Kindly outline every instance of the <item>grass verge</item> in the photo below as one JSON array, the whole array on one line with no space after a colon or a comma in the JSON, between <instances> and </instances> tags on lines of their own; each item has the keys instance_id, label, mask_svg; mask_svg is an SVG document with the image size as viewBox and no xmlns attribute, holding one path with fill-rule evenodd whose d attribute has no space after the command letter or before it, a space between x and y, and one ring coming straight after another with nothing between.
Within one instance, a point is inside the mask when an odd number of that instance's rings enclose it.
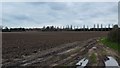
<instances>
[{"instance_id":1,"label":"grass verge","mask_svg":"<svg viewBox=\"0 0 120 68\"><path fill-rule=\"evenodd\" d=\"M119 53L120 51L120 44L118 43L113 42L108 39L106 38L108 37L102 37L100 40L100 42L107 46L108 47L118 51Z\"/></svg>"}]
</instances>

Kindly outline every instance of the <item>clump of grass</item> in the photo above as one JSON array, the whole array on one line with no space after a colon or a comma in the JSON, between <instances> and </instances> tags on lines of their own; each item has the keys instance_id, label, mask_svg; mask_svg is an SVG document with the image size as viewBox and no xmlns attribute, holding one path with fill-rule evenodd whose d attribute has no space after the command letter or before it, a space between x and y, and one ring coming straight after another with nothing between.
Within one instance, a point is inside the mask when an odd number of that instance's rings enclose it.
<instances>
[{"instance_id":1,"label":"clump of grass","mask_svg":"<svg viewBox=\"0 0 120 68\"><path fill-rule=\"evenodd\" d=\"M96 57L95 53L92 53L90 57L91 61L94 63L98 62L97 61L96 59L98 58Z\"/></svg>"},{"instance_id":2,"label":"clump of grass","mask_svg":"<svg viewBox=\"0 0 120 68\"><path fill-rule=\"evenodd\" d=\"M104 50L102 50L101 53L103 56L106 56L107 52Z\"/></svg>"},{"instance_id":3,"label":"clump of grass","mask_svg":"<svg viewBox=\"0 0 120 68\"><path fill-rule=\"evenodd\" d=\"M113 42L111 41L106 37L102 37L100 40L100 42L107 46L108 47L118 51L119 53L120 51L120 43Z\"/></svg>"}]
</instances>

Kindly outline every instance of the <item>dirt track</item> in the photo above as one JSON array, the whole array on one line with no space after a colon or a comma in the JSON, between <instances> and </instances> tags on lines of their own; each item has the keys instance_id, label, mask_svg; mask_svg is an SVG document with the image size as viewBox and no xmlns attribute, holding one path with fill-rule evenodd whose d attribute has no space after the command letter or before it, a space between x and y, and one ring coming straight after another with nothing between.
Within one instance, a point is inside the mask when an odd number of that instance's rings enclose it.
<instances>
[{"instance_id":1,"label":"dirt track","mask_svg":"<svg viewBox=\"0 0 120 68\"><path fill-rule=\"evenodd\" d=\"M104 60L106 57L106 55L110 55L114 57L120 57L115 53L117 52L115 52L99 43L98 42L98 37L102 36L106 36L105 35L104 33L100 33L104 35L97 35L97 33L92 33L88 35L86 34L88 33L80 33L81 34L84 36L86 36L86 40L84 37L83 40L84 38L83 42L80 38L82 38L82 37L81 35L79 39L79 33L77 34L78 33L72 33L74 34L70 33L65 33L65 34L61 35L64 36L64 41L68 39L73 38L72 41L62 44L61 44L58 46L56 46L51 48L45 49L47 50L34 51L34 53L23 57L24 58L17 59L19 58L13 58L15 59L11 61L5 60L3 57L3 67L6 66L16 66L14 67L23 66L75 66L76 63L81 59L85 57L86 58L90 59L87 65L88 66L104 66ZM91 57L90 57L94 52L96 56L96 62L98 63L94 63L92 59L91 61ZM52 39L53 41L53 37L50 37L46 36L49 38L52 38L51 41ZM112 51L113 53L111 54L108 52ZM57 41L61 39L56 38L57 40ZM68 37L65 37L67 36L68 34ZM72 35L74 37L71 37ZM93 48L96 47L96 49ZM61 37L60 34L59 36ZM95 38L90 38L93 37ZM99 32L98 34L100 34ZM53 35L52 33L51 35ZM66 36L64 35L66 34ZM71 36L69 35L71 34ZM35 36L37 37L39 36ZM38 38L34 38L36 39ZM95 35L92 35L93 34Z\"/></svg>"}]
</instances>

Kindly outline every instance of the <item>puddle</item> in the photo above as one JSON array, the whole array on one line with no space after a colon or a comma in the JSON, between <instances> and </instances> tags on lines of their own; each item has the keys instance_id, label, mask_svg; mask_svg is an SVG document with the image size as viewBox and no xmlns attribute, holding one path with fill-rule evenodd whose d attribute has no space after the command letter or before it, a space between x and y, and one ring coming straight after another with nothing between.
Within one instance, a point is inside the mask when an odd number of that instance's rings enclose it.
<instances>
[{"instance_id":1,"label":"puddle","mask_svg":"<svg viewBox=\"0 0 120 68\"><path fill-rule=\"evenodd\" d=\"M105 64L106 68L110 68L107 66L115 66L116 68L120 68L120 67L118 63L113 57L110 56L106 57L110 59L106 61L105 60Z\"/></svg>"},{"instance_id":2,"label":"puddle","mask_svg":"<svg viewBox=\"0 0 120 68\"><path fill-rule=\"evenodd\" d=\"M77 64L76 62L77 68L84 68L87 64L89 60L85 58L81 59Z\"/></svg>"}]
</instances>

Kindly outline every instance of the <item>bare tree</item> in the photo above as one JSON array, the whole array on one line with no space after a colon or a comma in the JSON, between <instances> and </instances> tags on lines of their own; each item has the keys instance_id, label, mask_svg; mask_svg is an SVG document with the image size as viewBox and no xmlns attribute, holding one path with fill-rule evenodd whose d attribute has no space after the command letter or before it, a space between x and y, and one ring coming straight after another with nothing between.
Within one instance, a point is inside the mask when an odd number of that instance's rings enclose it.
<instances>
[{"instance_id":1,"label":"bare tree","mask_svg":"<svg viewBox=\"0 0 120 68\"><path fill-rule=\"evenodd\" d=\"M103 25L101 23L101 31L103 31Z\"/></svg>"},{"instance_id":2,"label":"bare tree","mask_svg":"<svg viewBox=\"0 0 120 68\"><path fill-rule=\"evenodd\" d=\"M110 24L108 24L108 28L110 28Z\"/></svg>"},{"instance_id":3,"label":"bare tree","mask_svg":"<svg viewBox=\"0 0 120 68\"><path fill-rule=\"evenodd\" d=\"M105 26L105 32L106 30L106 24Z\"/></svg>"},{"instance_id":4,"label":"bare tree","mask_svg":"<svg viewBox=\"0 0 120 68\"><path fill-rule=\"evenodd\" d=\"M85 25L83 25L83 29L85 32Z\"/></svg>"},{"instance_id":5,"label":"bare tree","mask_svg":"<svg viewBox=\"0 0 120 68\"><path fill-rule=\"evenodd\" d=\"M77 28L78 30L78 25Z\"/></svg>"},{"instance_id":6,"label":"bare tree","mask_svg":"<svg viewBox=\"0 0 120 68\"><path fill-rule=\"evenodd\" d=\"M96 26L95 23L93 28L97 27Z\"/></svg>"},{"instance_id":7,"label":"bare tree","mask_svg":"<svg viewBox=\"0 0 120 68\"><path fill-rule=\"evenodd\" d=\"M83 25L83 29L85 29L85 25Z\"/></svg>"},{"instance_id":8,"label":"bare tree","mask_svg":"<svg viewBox=\"0 0 120 68\"><path fill-rule=\"evenodd\" d=\"M70 28L72 30L73 29L72 24Z\"/></svg>"},{"instance_id":9,"label":"bare tree","mask_svg":"<svg viewBox=\"0 0 120 68\"><path fill-rule=\"evenodd\" d=\"M101 23L101 28L103 28L103 25Z\"/></svg>"},{"instance_id":10,"label":"bare tree","mask_svg":"<svg viewBox=\"0 0 120 68\"><path fill-rule=\"evenodd\" d=\"M99 24L97 24L97 28L99 28Z\"/></svg>"}]
</instances>

